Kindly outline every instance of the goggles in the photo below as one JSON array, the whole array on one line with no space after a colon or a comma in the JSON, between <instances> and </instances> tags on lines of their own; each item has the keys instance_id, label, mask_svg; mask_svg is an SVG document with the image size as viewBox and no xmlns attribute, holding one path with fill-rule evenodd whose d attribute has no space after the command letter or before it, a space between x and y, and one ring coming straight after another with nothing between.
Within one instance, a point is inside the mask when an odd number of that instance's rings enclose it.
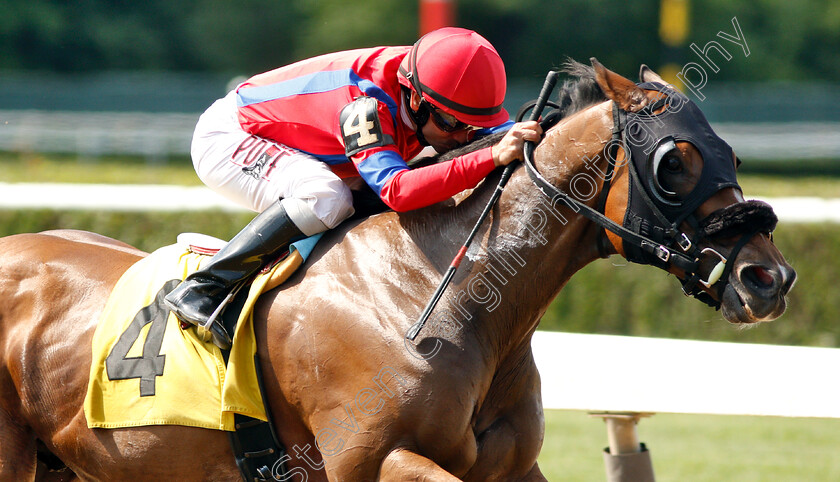
<instances>
[{"instance_id":1,"label":"goggles","mask_svg":"<svg viewBox=\"0 0 840 482\"><path fill-rule=\"evenodd\" d=\"M460 121L454 116L448 113L439 110L429 103L424 101L427 105L427 108L435 125L441 130L448 133L465 130L472 131L480 130L482 128L469 125Z\"/></svg>"}]
</instances>

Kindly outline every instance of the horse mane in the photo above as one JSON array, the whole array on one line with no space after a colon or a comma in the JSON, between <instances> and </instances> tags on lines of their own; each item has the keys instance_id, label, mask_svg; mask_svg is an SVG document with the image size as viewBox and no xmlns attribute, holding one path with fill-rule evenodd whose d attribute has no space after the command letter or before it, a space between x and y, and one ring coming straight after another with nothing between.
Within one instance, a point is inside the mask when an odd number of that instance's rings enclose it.
<instances>
[{"instance_id":1,"label":"horse mane","mask_svg":"<svg viewBox=\"0 0 840 482\"><path fill-rule=\"evenodd\" d=\"M558 103L560 107L558 120L568 117L593 105L609 100L595 80L595 69L591 66L578 62L568 57L560 71L575 78L565 80L560 90Z\"/></svg>"}]
</instances>

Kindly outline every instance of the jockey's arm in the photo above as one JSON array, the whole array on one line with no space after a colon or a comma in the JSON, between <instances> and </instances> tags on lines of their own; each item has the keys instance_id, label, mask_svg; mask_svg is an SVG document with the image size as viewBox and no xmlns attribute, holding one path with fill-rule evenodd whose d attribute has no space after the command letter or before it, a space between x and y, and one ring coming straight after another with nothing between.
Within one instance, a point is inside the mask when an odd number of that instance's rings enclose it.
<instances>
[{"instance_id":1,"label":"jockey's arm","mask_svg":"<svg viewBox=\"0 0 840 482\"><path fill-rule=\"evenodd\" d=\"M399 212L422 208L445 200L464 190L473 188L498 166L506 165L515 160L521 159L525 140L538 141L542 132L537 122L513 123L509 122L495 128L482 130L479 134L484 135L507 129L507 133L496 145L471 152L447 161L410 170L393 145L363 151L354 156L353 160L362 177L389 207Z\"/></svg>"}]
</instances>

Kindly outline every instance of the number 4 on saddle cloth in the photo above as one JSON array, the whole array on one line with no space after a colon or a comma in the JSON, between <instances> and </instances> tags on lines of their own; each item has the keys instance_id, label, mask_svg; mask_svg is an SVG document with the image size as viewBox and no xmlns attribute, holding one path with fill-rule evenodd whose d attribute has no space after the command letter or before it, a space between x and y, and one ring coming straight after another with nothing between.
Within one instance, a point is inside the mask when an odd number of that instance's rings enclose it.
<instances>
[{"instance_id":1,"label":"number 4 on saddle cloth","mask_svg":"<svg viewBox=\"0 0 840 482\"><path fill-rule=\"evenodd\" d=\"M111 428L153 425L182 425L229 431L235 430L235 413L266 421L266 411L260 391L255 360L256 348L251 311L259 295L285 281L308 257L321 234L293 243L288 256L257 275L248 290L242 290L225 315L229 329L235 321L232 349L226 354L194 329L182 330L178 320L164 305L163 298L185 277L211 259L204 250L187 245L182 234L177 244L159 249L130 267L117 283L101 315L92 343L93 358L84 410L90 428ZM244 306L241 311L232 309Z\"/></svg>"}]
</instances>

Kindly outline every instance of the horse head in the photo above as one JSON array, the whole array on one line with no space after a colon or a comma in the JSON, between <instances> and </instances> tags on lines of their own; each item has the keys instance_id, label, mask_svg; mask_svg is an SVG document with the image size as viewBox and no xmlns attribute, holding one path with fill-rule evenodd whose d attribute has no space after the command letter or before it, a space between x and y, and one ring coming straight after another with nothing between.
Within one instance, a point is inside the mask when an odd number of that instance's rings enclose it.
<instances>
[{"instance_id":1,"label":"horse head","mask_svg":"<svg viewBox=\"0 0 840 482\"><path fill-rule=\"evenodd\" d=\"M721 310L727 320L734 323L749 323L774 320L785 311L785 298L797 275L771 240L777 219L770 206L760 201L745 201L736 177L736 170L740 162L730 146L716 135L697 105L646 66L642 66L640 74L641 84L637 84L611 71L592 58L595 81L607 99L614 103L614 139L603 150L607 161L602 210L609 219L638 236L630 236L607 229L608 251L620 254L632 262L655 265L677 276L683 285L683 292Z\"/></svg>"}]
</instances>

